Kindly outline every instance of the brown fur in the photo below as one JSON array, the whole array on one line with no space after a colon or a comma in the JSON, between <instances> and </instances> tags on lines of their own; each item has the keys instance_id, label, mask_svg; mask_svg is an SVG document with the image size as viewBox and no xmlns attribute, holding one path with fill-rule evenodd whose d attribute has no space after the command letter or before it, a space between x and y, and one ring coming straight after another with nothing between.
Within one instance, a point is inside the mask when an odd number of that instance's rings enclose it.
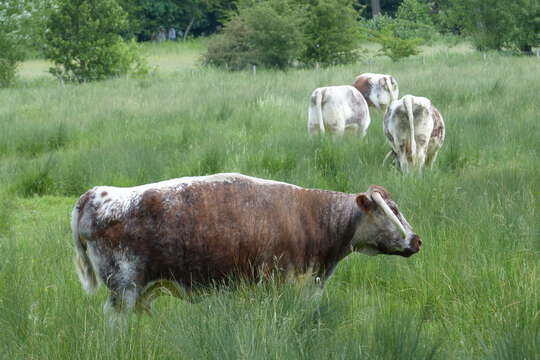
<instances>
[{"instance_id":1,"label":"brown fur","mask_svg":"<svg viewBox=\"0 0 540 360\"><path fill-rule=\"evenodd\" d=\"M359 76L355 81L353 85L357 90L361 92L366 101L369 106L373 106L373 103L369 100L369 96L371 92L372 86L372 85L367 77Z\"/></svg>"},{"instance_id":2,"label":"brown fur","mask_svg":"<svg viewBox=\"0 0 540 360\"><path fill-rule=\"evenodd\" d=\"M354 195L321 191L301 190L288 186L271 186L260 192L259 185L244 181L234 183L204 184L194 184L187 190L169 191L165 193L159 190L151 189L143 193L139 205L134 207L124 218L112 222L94 223L93 240L101 251L109 254L115 249L129 249L134 257L143 259L144 283L160 279L176 280L187 288L197 285L209 285L214 282L226 281L235 274L254 279L269 271L277 269L301 274L312 268L322 275L345 255L354 232L353 220L360 215L358 208L352 206ZM335 204L346 204L344 209L334 208ZM387 193L380 187L382 196Z\"/></svg>"},{"instance_id":3,"label":"brown fur","mask_svg":"<svg viewBox=\"0 0 540 360\"><path fill-rule=\"evenodd\" d=\"M432 111L434 123L434 126L431 134L431 138L436 138L440 139L443 136L444 126L440 112L434 107L432 107Z\"/></svg>"}]
</instances>

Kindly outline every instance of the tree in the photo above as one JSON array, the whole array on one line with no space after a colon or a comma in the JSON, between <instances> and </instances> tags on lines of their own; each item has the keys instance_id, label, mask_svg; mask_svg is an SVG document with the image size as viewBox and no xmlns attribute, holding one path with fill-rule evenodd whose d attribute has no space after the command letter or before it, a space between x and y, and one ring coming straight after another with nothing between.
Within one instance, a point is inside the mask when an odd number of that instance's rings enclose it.
<instances>
[{"instance_id":1,"label":"tree","mask_svg":"<svg viewBox=\"0 0 540 360\"><path fill-rule=\"evenodd\" d=\"M371 3L372 17L374 17L380 14L381 10L380 0L371 0Z\"/></svg>"},{"instance_id":2,"label":"tree","mask_svg":"<svg viewBox=\"0 0 540 360\"><path fill-rule=\"evenodd\" d=\"M24 32L22 30L26 19L29 15L29 10L28 5L25 1L9 0L0 1L0 87L6 87L10 86L14 83L18 64L24 59L24 49L23 44L25 40Z\"/></svg>"},{"instance_id":3,"label":"tree","mask_svg":"<svg viewBox=\"0 0 540 360\"><path fill-rule=\"evenodd\" d=\"M47 22L47 30L45 34L45 54L55 65L49 70L53 75L62 80L80 82L104 79L110 77L145 70L145 64L137 54L135 45L124 42L120 34L126 31L128 25L126 13L115 0L58 0L58 5L51 14Z\"/></svg>"},{"instance_id":4,"label":"tree","mask_svg":"<svg viewBox=\"0 0 540 360\"><path fill-rule=\"evenodd\" d=\"M510 2L503 0L492 0L488 2L481 0L450 0L450 4L446 12L447 19L451 21L457 26L461 26L464 33L471 36L473 42L479 50L500 50L504 48L514 49L524 52L530 52L532 47L540 43L540 2L536 0L517 0Z\"/></svg>"},{"instance_id":5,"label":"tree","mask_svg":"<svg viewBox=\"0 0 540 360\"><path fill-rule=\"evenodd\" d=\"M365 14L371 14L372 17L382 14L393 16L396 12L402 0L355 0L355 6L360 9L365 8Z\"/></svg>"},{"instance_id":6,"label":"tree","mask_svg":"<svg viewBox=\"0 0 540 360\"><path fill-rule=\"evenodd\" d=\"M306 16L306 20L304 24L304 31L306 35L306 48L301 59L305 63L320 63L324 65L349 63L355 61L355 56L354 52L358 46L359 38L359 24L357 20L359 16L353 6L353 1L349 0L314 0L307 7Z\"/></svg>"},{"instance_id":7,"label":"tree","mask_svg":"<svg viewBox=\"0 0 540 360\"><path fill-rule=\"evenodd\" d=\"M167 27L171 26L182 32L184 40L191 34L198 35L205 33L213 33L222 25L226 17L226 13L232 10L235 6L234 0L119 0L122 6L128 14L130 25L130 35L135 35L139 41L144 41L152 39L153 35L157 30L161 26Z\"/></svg>"}]
</instances>

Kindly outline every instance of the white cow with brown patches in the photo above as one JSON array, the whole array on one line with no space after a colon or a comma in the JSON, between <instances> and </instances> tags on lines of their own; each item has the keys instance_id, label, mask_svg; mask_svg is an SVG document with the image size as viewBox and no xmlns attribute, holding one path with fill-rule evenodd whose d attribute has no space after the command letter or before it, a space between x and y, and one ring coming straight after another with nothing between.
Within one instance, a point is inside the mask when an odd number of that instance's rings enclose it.
<instances>
[{"instance_id":1,"label":"white cow with brown patches","mask_svg":"<svg viewBox=\"0 0 540 360\"><path fill-rule=\"evenodd\" d=\"M304 188L290 184L255 178L239 174L217 174L208 176L181 178L147 185L125 188L105 186L95 187L81 196L73 210L71 223L76 252L76 266L79 277L85 289L91 293L101 282L109 288L111 293L104 309L112 315L148 308L151 301L165 288L167 294L186 295L195 290L226 284L239 279L255 282L270 278L311 277L322 287L341 260L354 251L371 255L383 254L410 256L420 251L421 242L384 188L373 185L365 193L353 194Z\"/></svg>"},{"instance_id":2,"label":"white cow with brown patches","mask_svg":"<svg viewBox=\"0 0 540 360\"><path fill-rule=\"evenodd\" d=\"M310 135L328 132L338 135L343 135L347 130L364 137L371 121L367 104L361 93L352 86L330 86L315 89L311 94L308 118L308 131Z\"/></svg>"},{"instance_id":3,"label":"white cow with brown patches","mask_svg":"<svg viewBox=\"0 0 540 360\"><path fill-rule=\"evenodd\" d=\"M430 100L424 97L418 97L410 95L406 95L399 100L392 103L385 114L383 124L384 132L392 149L386 156L384 162L388 157L393 155L400 170L407 173L411 167L421 171L425 165L432 167L436 159L439 150L443 144L445 136L445 125L442 117L440 113L432 104Z\"/></svg>"},{"instance_id":4,"label":"white cow with brown patches","mask_svg":"<svg viewBox=\"0 0 540 360\"><path fill-rule=\"evenodd\" d=\"M397 100L399 96L399 90L397 81L393 76L385 74L364 73L358 76L357 76L353 85L356 89L360 91L366 100L369 106L372 106L384 112L391 102Z\"/></svg>"}]
</instances>

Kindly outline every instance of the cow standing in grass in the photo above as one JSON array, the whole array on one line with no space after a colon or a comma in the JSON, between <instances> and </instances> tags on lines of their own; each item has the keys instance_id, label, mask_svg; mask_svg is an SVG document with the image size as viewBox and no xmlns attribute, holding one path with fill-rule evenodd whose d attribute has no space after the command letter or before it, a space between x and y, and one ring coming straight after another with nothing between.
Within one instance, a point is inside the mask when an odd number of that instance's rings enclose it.
<instances>
[{"instance_id":1,"label":"cow standing in grass","mask_svg":"<svg viewBox=\"0 0 540 360\"><path fill-rule=\"evenodd\" d=\"M403 172L408 172L411 167L421 171L425 165L432 167L436 159L439 150L443 144L445 136L445 125L442 117L440 113L432 104L430 100L424 97L418 97L410 95L406 95L399 100L392 103L385 115L383 125L385 134L392 149L386 156L384 162L388 157L393 156L399 168Z\"/></svg>"},{"instance_id":2,"label":"cow standing in grass","mask_svg":"<svg viewBox=\"0 0 540 360\"><path fill-rule=\"evenodd\" d=\"M397 82L393 76L385 74L364 73L356 77L355 81L353 85L364 97L368 105L376 108L379 110L385 111L392 101L396 101L399 96L399 90Z\"/></svg>"},{"instance_id":3,"label":"cow standing in grass","mask_svg":"<svg viewBox=\"0 0 540 360\"><path fill-rule=\"evenodd\" d=\"M364 137L371 122L368 106L362 94L352 86L329 86L315 89L311 94L308 118L308 131L310 135L328 132L338 135L343 135L347 130Z\"/></svg>"},{"instance_id":4,"label":"cow standing in grass","mask_svg":"<svg viewBox=\"0 0 540 360\"><path fill-rule=\"evenodd\" d=\"M218 174L209 176L180 178L136 187L124 188L105 186L95 187L81 196L72 211L72 229L76 252L76 268L84 288L91 293L102 281L111 291L105 310L116 314L147 308L157 292L164 288L177 295L188 294L193 290L227 283L235 279L257 282L273 275L283 275L286 279L310 274L322 286L334 271L339 261L354 251L371 255L384 254L411 256L420 250L421 242L384 188L372 185L366 193L354 194L303 188L294 185L236 174Z\"/></svg>"}]
</instances>

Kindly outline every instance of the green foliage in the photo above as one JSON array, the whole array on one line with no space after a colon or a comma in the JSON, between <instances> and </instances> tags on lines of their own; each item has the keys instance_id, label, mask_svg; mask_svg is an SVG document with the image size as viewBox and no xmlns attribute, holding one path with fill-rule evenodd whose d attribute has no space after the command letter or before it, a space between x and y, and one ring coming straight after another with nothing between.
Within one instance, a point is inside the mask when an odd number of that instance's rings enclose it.
<instances>
[{"instance_id":1,"label":"green foliage","mask_svg":"<svg viewBox=\"0 0 540 360\"><path fill-rule=\"evenodd\" d=\"M422 2L418 0L403 0L400 5L396 14L396 18L402 20L406 20L414 23L427 25L432 26L433 22L431 16L431 9L430 4Z\"/></svg>"},{"instance_id":2,"label":"green foliage","mask_svg":"<svg viewBox=\"0 0 540 360\"><path fill-rule=\"evenodd\" d=\"M301 30L301 9L286 0L268 0L254 3L250 6L241 6L237 15L232 18L225 26L223 33L211 40L203 60L204 64L225 67L232 70L244 69L251 65L260 65L266 67L283 69L290 65L292 61L298 58L304 48L303 41L303 34Z\"/></svg>"},{"instance_id":3,"label":"green foliage","mask_svg":"<svg viewBox=\"0 0 540 360\"><path fill-rule=\"evenodd\" d=\"M0 88L10 86L14 83L18 64L24 58L24 54L22 45L21 26L24 15L25 7L16 1L10 0L8 1L0 1Z\"/></svg>"},{"instance_id":4,"label":"green foliage","mask_svg":"<svg viewBox=\"0 0 540 360\"><path fill-rule=\"evenodd\" d=\"M388 57L394 62L407 57L419 54L419 45L423 42L422 39L416 38L408 39L410 38L401 38L396 35L395 25L390 25L383 28L381 31L372 33L372 40L378 43L382 46L380 53Z\"/></svg>"},{"instance_id":5,"label":"green foliage","mask_svg":"<svg viewBox=\"0 0 540 360\"><path fill-rule=\"evenodd\" d=\"M242 69L251 64L283 69L296 61L306 64L319 63L323 65L351 63L355 61L359 36L358 15L351 0L316 0L312 1L265 0L261 1L245 1L238 4L239 12L226 24L223 32L212 40L203 63L235 69Z\"/></svg>"},{"instance_id":6,"label":"green foliage","mask_svg":"<svg viewBox=\"0 0 540 360\"><path fill-rule=\"evenodd\" d=\"M422 39L425 41L431 40L437 32L434 26L431 14L431 6L418 0L404 0L399 7L396 16L396 25L395 32L397 36L403 39Z\"/></svg>"},{"instance_id":7,"label":"green foliage","mask_svg":"<svg viewBox=\"0 0 540 360\"><path fill-rule=\"evenodd\" d=\"M226 13L234 7L234 0L119 0L119 2L128 14L130 24L128 34L136 36L138 40L143 41L151 40L155 35L160 26L167 28L173 26L178 32L180 36L180 32L185 33L187 29L189 34L201 35L215 32L224 20Z\"/></svg>"},{"instance_id":8,"label":"green foliage","mask_svg":"<svg viewBox=\"0 0 540 360\"><path fill-rule=\"evenodd\" d=\"M495 0L487 2L480 0L451 0L451 5L446 12L446 19L456 27L462 28L465 33L471 36L474 44L479 50L495 50L508 49L526 52L531 52L531 48L540 44L540 3L536 0L518 0L509 2L504 0Z\"/></svg>"},{"instance_id":9,"label":"green foliage","mask_svg":"<svg viewBox=\"0 0 540 360\"><path fill-rule=\"evenodd\" d=\"M315 0L307 6L307 11L304 31L306 35L306 48L300 59L305 63L313 63L317 62L326 65L350 63L356 61L356 56L355 51L358 47L359 35L359 26L358 19L359 15L354 8L352 0Z\"/></svg>"},{"instance_id":10,"label":"green foliage","mask_svg":"<svg viewBox=\"0 0 540 360\"><path fill-rule=\"evenodd\" d=\"M55 65L49 70L53 75L62 80L80 82L99 80L128 73L143 73L147 71L145 63L138 55L137 48L134 43L125 43L119 34L127 29L127 15L115 0L97 0L93 1L75 0L58 0L58 7L50 15L47 24L48 29L45 35L45 54Z\"/></svg>"}]
</instances>

